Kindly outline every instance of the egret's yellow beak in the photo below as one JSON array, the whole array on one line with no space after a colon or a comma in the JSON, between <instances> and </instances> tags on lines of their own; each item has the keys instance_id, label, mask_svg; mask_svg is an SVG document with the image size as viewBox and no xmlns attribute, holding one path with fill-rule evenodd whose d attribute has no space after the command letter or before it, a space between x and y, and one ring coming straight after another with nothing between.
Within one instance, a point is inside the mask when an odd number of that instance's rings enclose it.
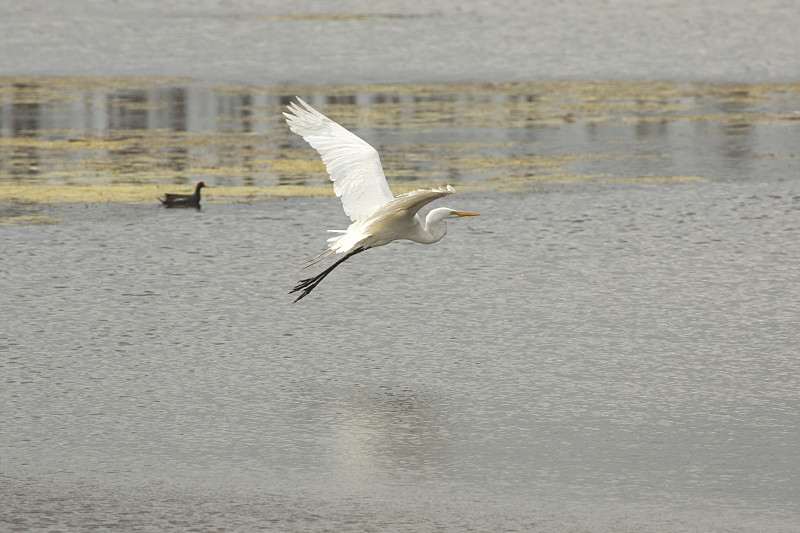
<instances>
[{"instance_id":1,"label":"egret's yellow beak","mask_svg":"<svg viewBox=\"0 0 800 533\"><path fill-rule=\"evenodd\" d=\"M458 211L454 211L454 215L455 214L459 216L481 216L478 214L470 213L466 212Z\"/></svg>"}]
</instances>

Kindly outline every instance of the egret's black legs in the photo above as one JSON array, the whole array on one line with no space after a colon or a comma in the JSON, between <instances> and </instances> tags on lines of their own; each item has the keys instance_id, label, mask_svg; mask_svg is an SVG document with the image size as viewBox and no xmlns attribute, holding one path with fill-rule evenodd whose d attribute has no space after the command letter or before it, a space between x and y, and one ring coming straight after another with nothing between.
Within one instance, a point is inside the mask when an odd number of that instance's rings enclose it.
<instances>
[{"instance_id":1,"label":"egret's black legs","mask_svg":"<svg viewBox=\"0 0 800 533\"><path fill-rule=\"evenodd\" d=\"M364 251L369 248L363 247L359 247L345 255L321 273L313 277L302 280L290 291L290 294L300 290L304 291L296 298L295 303L307 295L329 274L339 265L351 257L359 253Z\"/></svg>"}]
</instances>

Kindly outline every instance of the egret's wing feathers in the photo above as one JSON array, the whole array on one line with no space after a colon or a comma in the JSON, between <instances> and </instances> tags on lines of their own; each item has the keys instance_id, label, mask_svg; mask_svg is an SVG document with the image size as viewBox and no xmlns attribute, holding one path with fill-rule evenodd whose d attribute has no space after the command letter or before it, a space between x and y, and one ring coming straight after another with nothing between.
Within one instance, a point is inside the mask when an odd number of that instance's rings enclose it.
<instances>
[{"instance_id":1,"label":"egret's wing feathers","mask_svg":"<svg viewBox=\"0 0 800 533\"><path fill-rule=\"evenodd\" d=\"M434 201L447 195L455 193L455 189L452 186L448 185L437 189L421 189L409 192L398 196L391 201L391 208L398 211L402 210L407 211L414 215L416 215L422 207Z\"/></svg>"},{"instance_id":2,"label":"egret's wing feathers","mask_svg":"<svg viewBox=\"0 0 800 533\"><path fill-rule=\"evenodd\" d=\"M364 217L374 209L394 198L386 180L377 151L365 141L317 111L301 99L297 98L302 107L293 102L289 106L290 113L283 113L291 130L301 136L319 153L334 184L334 192L342 201L345 212L353 222Z\"/></svg>"}]
</instances>

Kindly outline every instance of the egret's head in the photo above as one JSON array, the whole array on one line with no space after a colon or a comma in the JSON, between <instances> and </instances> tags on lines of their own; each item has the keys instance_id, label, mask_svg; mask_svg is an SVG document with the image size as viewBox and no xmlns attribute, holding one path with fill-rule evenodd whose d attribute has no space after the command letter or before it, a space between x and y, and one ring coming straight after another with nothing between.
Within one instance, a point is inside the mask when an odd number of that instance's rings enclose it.
<instances>
[{"instance_id":1,"label":"egret's head","mask_svg":"<svg viewBox=\"0 0 800 533\"><path fill-rule=\"evenodd\" d=\"M433 224L442 222L447 219L459 218L467 216L480 216L476 214L460 211L445 207L437 208L430 211L426 219L428 224Z\"/></svg>"}]
</instances>

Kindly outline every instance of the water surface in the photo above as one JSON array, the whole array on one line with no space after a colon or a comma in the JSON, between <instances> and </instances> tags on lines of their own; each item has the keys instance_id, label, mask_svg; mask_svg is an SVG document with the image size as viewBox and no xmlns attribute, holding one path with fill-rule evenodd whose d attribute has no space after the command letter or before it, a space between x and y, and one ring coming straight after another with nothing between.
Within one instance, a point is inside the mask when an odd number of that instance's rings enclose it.
<instances>
[{"instance_id":1,"label":"water surface","mask_svg":"<svg viewBox=\"0 0 800 533\"><path fill-rule=\"evenodd\" d=\"M197 86L168 80L68 81L34 80L4 85L2 115L0 302L5 319L0 335L2 378L0 524L11 530L150 530L413 531L446 530L605 531L798 531L800 372L798 361L800 191L797 180L796 87L603 82L319 89ZM297 305L287 293L299 276L292 265L323 250L326 229L348 224L313 152L284 128L278 113L291 94L298 93L378 146L395 189L452 182L460 192L438 203L483 215L452 223L447 238L432 246L399 243L354 257ZM150 193L189 187L198 178L210 183L202 210L163 210Z\"/></svg>"},{"instance_id":2,"label":"water surface","mask_svg":"<svg viewBox=\"0 0 800 533\"><path fill-rule=\"evenodd\" d=\"M79 186L192 184L201 179L222 188L208 193L221 197L244 191L281 194L330 194L327 177L315 153L297 136L289 133L281 113L292 98L299 95L378 147L392 185L402 189L422 184L461 183L470 188L533 190L539 183L695 181L762 178L780 179L797 170L795 141L800 121L800 84L721 84L626 81L539 81L487 84L308 87L219 86L168 79L48 78L0 78L0 145L4 148L0 166L0 183L7 198L22 194L5 186L64 185ZM152 201L127 189L116 201Z\"/></svg>"},{"instance_id":3,"label":"water surface","mask_svg":"<svg viewBox=\"0 0 800 533\"><path fill-rule=\"evenodd\" d=\"M481 82L539 79L645 79L759 83L800 81L798 60L800 11L794 2L783 0L712 0L701 3L690 0L663 2L624 0L533 3L503 0L438 1L342 0L334 4L311 1L280 2L198 1L188 5L151 0L132 3L83 0L60 3L42 0L5 4L0 22L0 75L73 76L134 76L185 77L238 84L291 85Z\"/></svg>"}]
</instances>

